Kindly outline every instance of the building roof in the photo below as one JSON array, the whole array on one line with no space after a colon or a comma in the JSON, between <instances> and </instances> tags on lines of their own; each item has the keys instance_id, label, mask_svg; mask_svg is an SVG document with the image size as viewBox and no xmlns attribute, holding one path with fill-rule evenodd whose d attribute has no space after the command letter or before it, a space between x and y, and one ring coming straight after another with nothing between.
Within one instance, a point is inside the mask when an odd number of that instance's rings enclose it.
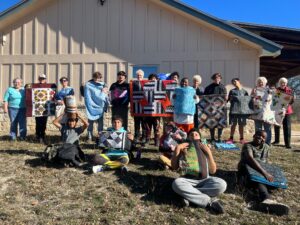
<instances>
[{"instance_id":1,"label":"building roof","mask_svg":"<svg viewBox=\"0 0 300 225\"><path fill-rule=\"evenodd\" d=\"M260 56L278 56L281 52L282 46L262 37L244 29L234 24L207 14L181 2L177 0L160 0L160 2L167 4L167 5L190 15L213 26L228 32L234 35L238 38L240 38L250 42L256 45L261 47L263 50ZM22 1L1 13L0 14L0 26L1 24L1 20L11 17L15 13L25 8L33 3L38 2L42 2L35 0L22 0Z\"/></svg>"}]
</instances>

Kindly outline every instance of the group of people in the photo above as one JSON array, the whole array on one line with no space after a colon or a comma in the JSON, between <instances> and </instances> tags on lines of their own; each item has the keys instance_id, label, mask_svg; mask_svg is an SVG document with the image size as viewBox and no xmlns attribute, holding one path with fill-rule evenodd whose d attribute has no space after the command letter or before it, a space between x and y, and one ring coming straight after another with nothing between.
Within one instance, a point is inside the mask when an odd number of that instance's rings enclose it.
<instances>
[{"instance_id":1,"label":"group of people","mask_svg":"<svg viewBox=\"0 0 300 225\"><path fill-rule=\"evenodd\" d=\"M202 138L198 126L198 110L195 106L195 114L174 114L173 119L164 118L164 133L160 138L160 118L148 116L144 117L134 117L134 135L127 132L127 139L134 143L140 142L143 147L150 142L152 126L154 133L154 143L163 153L160 157L160 161L171 169L181 171L185 176L174 180L172 187L175 192L181 196L185 205L193 204L210 210L218 214L224 212L222 204L214 198L224 192L227 186L226 181L221 178L210 176L216 172L217 168L210 146L206 140ZM109 89L103 80L102 74L98 72L93 73L92 78L81 88L81 93L84 97L88 122L77 112L69 114L63 112L53 121L54 125L60 129L63 142L78 145L80 135L87 129L88 142L94 142L93 127L94 122L98 122L98 132L102 133L104 114L111 103L112 121L112 127L107 131L118 132L124 132L128 131L128 106L130 102L130 90L129 85L126 81L127 75L123 70L117 73L117 81L111 85ZM271 126L263 121L255 121L255 132L252 142L246 143L244 139L244 129L247 119L245 115L229 114L229 121L231 125L230 139L226 142L233 142L236 126L239 125L240 141L243 145L240 163L238 167L238 173L240 180L247 180L243 185L258 190L261 202L259 206L270 212L288 214L289 207L270 199L269 187L263 184L252 182L248 179L245 170L245 165L249 165L262 174L270 181L275 178L260 166L259 161L267 161L271 138ZM20 128L20 140L26 140L26 115L25 94L21 78L16 78L13 83L15 85L7 90L4 97L4 112L8 112L11 122L10 137L12 141L16 141L18 124ZM188 79L184 78L179 82L180 76L176 71L168 77L180 87L187 88L194 88L194 101L196 105L202 95L226 95L227 100L234 104L233 96L248 96L248 92L242 87L239 78L232 79L232 84L235 88L230 91L228 97L225 86L221 83L222 77L220 73L212 74L212 83L205 88L201 86L201 76L196 74L193 78L193 87L189 87ZM121 168L127 170L126 166L129 162L130 158L126 150L113 152L108 149L100 154L96 154L93 161L93 171L98 172L107 169ZM55 94L56 105L62 105L66 96L74 95L74 89L68 86L68 77L62 77L60 81L63 88ZM291 102L285 114L283 123L285 146L290 149L291 124L290 115L292 113ZM47 121L47 117L36 117L36 136L38 141L45 144L45 133ZM255 87L250 95L255 97L257 88L265 88L271 91L272 89L266 85L268 81L263 77L258 77ZM288 87L286 78L280 78L278 89L292 96L292 90ZM217 140L215 136L215 129L210 129L210 144L222 140L222 129L218 127ZM137 80L144 80L144 73L141 69L136 72ZM279 128L275 127L275 144L279 142ZM147 79L152 81L160 79L156 74L150 74ZM38 78L41 85L46 82L46 75L42 74ZM77 121L81 121L81 126L77 126ZM174 99L179 96L173 95Z\"/></svg>"}]
</instances>

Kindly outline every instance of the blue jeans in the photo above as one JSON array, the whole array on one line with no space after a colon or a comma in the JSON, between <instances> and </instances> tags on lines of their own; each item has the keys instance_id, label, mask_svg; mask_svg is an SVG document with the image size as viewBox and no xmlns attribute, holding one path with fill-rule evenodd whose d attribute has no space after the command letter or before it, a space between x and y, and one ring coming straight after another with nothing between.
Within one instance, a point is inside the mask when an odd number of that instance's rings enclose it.
<instances>
[{"instance_id":1,"label":"blue jeans","mask_svg":"<svg viewBox=\"0 0 300 225\"><path fill-rule=\"evenodd\" d=\"M271 128L271 124L269 124L263 121L255 120L255 132L257 132L259 130L263 130L267 133L266 144L270 145L272 136Z\"/></svg>"},{"instance_id":2,"label":"blue jeans","mask_svg":"<svg viewBox=\"0 0 300 225\"><path fill-rule=\"evenodd\" d=\"M10 136L12 140L15 140L17 136L18 130L18 124L19 126L20 132L20 136L21 138L25 138L27 133L27 126L26 113L26 109L24 108L19 108L21 109L9 107L8 109L9 117L11 122L10 131Z\"/></svg>"},{"instance_id":3,"label":"blue jeans","mask_svg":"<svg viewBox=\"0 0 300 225\"><path fill-rule=\"evenodd\" d=\"M93 128L94 122L98 122L98 132L103 131L103 116L101 117L97 120L88 120L89 125L87 130L88 132L88 139L92 139L93 137Z\"/></svg>"}]
</instances>

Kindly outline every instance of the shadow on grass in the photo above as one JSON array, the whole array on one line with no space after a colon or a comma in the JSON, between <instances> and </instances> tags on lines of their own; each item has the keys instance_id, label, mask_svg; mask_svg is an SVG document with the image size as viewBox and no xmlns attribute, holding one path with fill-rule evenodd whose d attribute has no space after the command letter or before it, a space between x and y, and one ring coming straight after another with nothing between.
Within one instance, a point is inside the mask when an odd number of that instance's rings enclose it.
<instances>
[{"instance_id":1,"label":"shadow on grass","mask_svg":"<svg viewBox=\"0 0 300 225\"><path fill-rule=\"evenodd\" d=\"M42 152L38 152L27 150L0 150L0 154L18 155L26 155L40 157L42 156Z\"/></svg>"},{"instance_id":2,"label":"shadow on grass","mask_svg":"<svg viewBox=\"0 0 300 225\"><path fill-rule=\"evenodd\" d=\"M158 162L158 160L147 158L135 159L135 158L131 160L130 163L138 166L142 166L138 168L140 169L138 170L162 170L163 168L162 169L162 164Z\"/></svg>"},{"instance_id":3,"label":"shadow on grass","mask_svg":"<svg viewBox=\"0 0 300 225\"><path fill-rule=\"evenodd\" d=\"M225 192L225 193L236 194L237 190L237 171L228 171L220 169L218 169L216 173L216 174L212 175L221 178L225 180L227 184L227 188Z\"/></svg>"},{"instance_id":4,"label":"shadow on grass","mask_svg":"<svg viewBox=\"0 0 300 225\"><path fill-rule=\"evenodd\" d=\"M146 175L142 175L136 172L129 171L124 176L120 171L116 171L115 174L118 178L118 183L125 185L129 188L132 193L144 194L140 200L146 201L150 201L159 204L177 205L180 201L180 197L172 189L172 183L174 178L163 176L152 175L148 174Z\"/></svg>"}]
</instances>

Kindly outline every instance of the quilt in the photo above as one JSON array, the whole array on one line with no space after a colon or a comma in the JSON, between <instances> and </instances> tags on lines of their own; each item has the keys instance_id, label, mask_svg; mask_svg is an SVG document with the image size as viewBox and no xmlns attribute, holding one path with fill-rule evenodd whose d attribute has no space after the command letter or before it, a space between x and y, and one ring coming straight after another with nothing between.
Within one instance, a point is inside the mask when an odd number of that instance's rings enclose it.
<instances>
[{"instance_id":1,"label":"quilt","mask_svg":"<svg viewBox=\"0 0 300 225\"><path fill-rule=\"evenodd\" d=\"M173 115L174 107L171 98L173 96L175 88L177 87L177 83L169 80L165 80L151 81L147 80L137 81L130 81L130 98L131 116L141 116L164 117L172 117Z\"/></svg>"},{"instance_id":2,"label":"quilt","mask_svg":"<svg viewBox=\"0 0 300 225\"><path fill-rule=\"evenodd\" d=\"M200 101L197 105L198 109L199 128L207 128L211 129L216 128L225 128L227 125L227 116L226 103L227 103L226 99L226 95L205 95L200 97Z\"/></svg>"},{"instance_id":3,"label":"quilt","mask_svg":"<svg viewBox=\"0 0 300 225\"><path fill-rule=\"evenodd\" d=\"M180 87L175 89L175 96L176 96L174 100L174 113L177 114L185 114L194 115L195 113L195 102L194 97L196 94L196 92L194 88L190 87L183 87L185 88Z\"/></svg>"},{"instance_id":4,"label":"quilt","mask_svg":"<svg viewBox=\"0 0 300 225\"><path fill-rule=\"evenodd\" d=\"M253 101L251 96L232 96L230 110L230 114L237 115L249 115L254 113L253 106Z\"/></svg>"},{"instance_id":5,"label":"quilt","mask_svg":"<svg viewBox=\"0 0 300 225\"><path fill-rule=\"evenodd\" d=\"M232 143L215 143L215 146L217 150L225 150L229 151L240 150L240 148L234 144Z\"/></svg>"},{"instance_id":6,"label":"quilt","mask_svg":"<svg viewBox=\"0 0 300 225\"><path fill-rule=\"evenodd\" d=\"M275 178L273 182L268 181L262 174L255 170L251 167L247 165L246 164L246 169L248 173L250 180L261 183L278 188L286 189L287 187L287 179L286 179L284 174L280 167L266 163L262 162L259 162L262 167Z\"/></svg>"},{"instance_id":7,"label":"quilt","mask_svg":"<svg viewBox=\"0 0 300 225\"><path fill-rule=\"evenodd\" d=\"M56 84L27 84L25 87L25 91L26 111L26 116L29 117L34 117L51 116L55 115L56 108L55 104L55 100L54 97L57 90L57 88Z\"/></svg>"},{"instance_id":8,"label":"quilt","mask_svg":"<svg viewBox=\"0 0 300 225\"><path fill-rule=\"evenodd\" d=\"M113 149L126 150L128 146L127 136L127 132L122 132L108 131L104 131L100 133L99 140L99 147L109 149Z\"/></svg>"},{"instance_id":9,"label":"quilt","mask_svg":"<svg viewBox=\"0 0 300 225\"><path fill-rule=\"evenodd\" d=\"M254 99L255 101L254 106L256 110L256 114L250 116L250 119L256 120L260 120L265 122L271 124L278 126L281 126L284 118L286 110L292 98L292 96L282 92L279 90L273 90L266 93L264 94L262 98L255 97Z\"/></svg>"}]
</instances>

